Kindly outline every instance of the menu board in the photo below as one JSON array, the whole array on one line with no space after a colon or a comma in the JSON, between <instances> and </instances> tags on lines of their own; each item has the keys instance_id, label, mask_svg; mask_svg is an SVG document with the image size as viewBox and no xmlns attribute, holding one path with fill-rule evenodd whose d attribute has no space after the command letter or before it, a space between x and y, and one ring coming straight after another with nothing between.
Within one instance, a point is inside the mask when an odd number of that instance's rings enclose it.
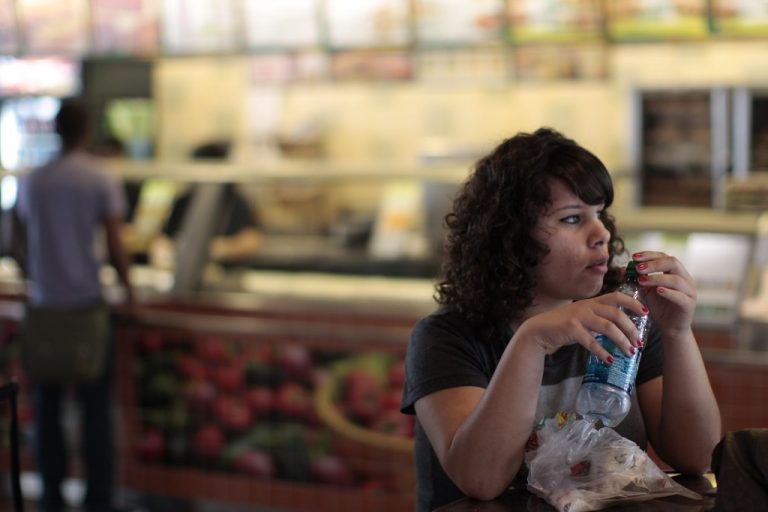
<instances>
[{"instance_id":1,"label":"menu board","mask_svg":"<svg viewBox=\"0 0 768 512\"><path fill-rule=\"evenodd\" d=\"M719 34L731 36L768 36L768 2L755 0L751 1L735 0L712 0L711 9L713 25L713 29Z\"/></svg>"},{"instance_id":2,"label":"menu board","mask_svg":"<svg viewBox=\"0 0 768 512\"><path fill-rule=\"evenodd\" d=\"M317 51L310 51L291 54L265 54L252 56L249 60L249 79L254 84L277 84L302 81L306 82L326 80L329 76L329 56L323 52Z\"/></svg>"},{"instance_id":3,"label":"menu board","mask_svg":"<svg viewBox=\"0 0 768 512\"><path fill-rule=\"evenodd\" d=\"M524 45L514 49L514 74L516 79L520 81L581 80L600 80L608 78L608 58L606 45L598 43L574 44L563 44Z\"/></svg>"},{"instance_id":4,"label":"menu board","mask_svg":"<svg viewBox=\"0 0 768 512\"><path fill-rule=\"evenodd\" d=\"M5 55L15 54L18 50L16 17L13 0L0 0L0 54L7 54Z\"/></svg>"},{"instance_id":5,"label":"menu board","mask_svg":"<svg viewBox=\"0 0 768 512\"><path fill-rule=\"evenodd\" d=\"M356 0L352 2L348 0L325 0L325 14L328 42L332 48L340 48L402 47L408 45L411 41L409 0Z\"/></svg>"},{"instance_id":6,"label":"menu board","mask_svg":"<svg viewBox=\"0 0 768 512\"><path fill-rule=\"evenodd\" d=\"M316 46L320 44L319 12L318 0L282 0L278 2L266 2L262 0L243 0L242 6L245 25L245 37L247 46L252 49L265 48L292 48Z\"/></svg>"},{"instance_id":7,"label":"menu board","mask_svg":"<svg viewBox=\"0 0 768 512\"><path fill-rule=\"evenodd\" d=\"M164 51L173 54L208 53L228 52L236 50L239 42L238 26L234 6L234 0L196 0L192 2L185 0L162 0L161 23L162 43Z\"/></svg>"},{"instance_id":8,"label":"menu board","mask_svg":"<svg viewBox=\"0 0 768 512\"><path fill-rule=\"evenodd\" d=\"M605 3L606 15L606 28L610 37L615 40L632 40L697 39L707 37L709 33L707 0L688 0L684 2L675 0L612 0Z\"/></svg>"},{"instance_id":9,"label":"menu board","mask_svg":"<svg viewBox=\"0 0 768 512\"><path fill-rule=\"evenodd\" d=\"M416 0L416 39L420 45L468 44L499 41L504 13L503 0Z\"/></svg>"},{"instance_id":10,"label":"menu board","mask_svg":"<svg viewBox=\"0 0 768 512\"><path fill-rule=\"evenodd\" d=\"M386 81L395 80L406 80L411 78L413 74L413 68L411 56L408 52L393 50L360 50L356 51L348 51L336 53L331 59L331 71L334 78L341 81L352 80L363 80L367 81L376 80Z\"/></svg>"},{"instance_id":11,"label":"menu board","mask_svg":"<svg viewBox=\"0 0 768 512\"><path fill-rule=\"evenodd\" d=\"M153 54L157 52L159 47L159 0L91 0L92 46L92 52L99 54Z\"/></svg>"},{"instance_id":12,"label":"menu board","mask_svg":"<svg viewBox=\"0 0 768 512\"><path fill-rule=\"evenodd\" d=\"M83 54L87 49L88 34L87 21L88 9L87 0L17 0L16 4L21 25L22 39L25 43L25 53L38 55Z\"/></svg>"},{"instance_id":13,"label":"menu board","mask_svg":"<svg viewBox=\"0 0 768 512\"><path fill-rule=\"evenodd\" d=\"M469 84L478 83L486 84L495 83L502 84L506 82L509 77L509 56L506 48L499 46L486 48L457 48L422 51L416 54L416 73L419 81L434 83L465 83Z\"/></svg>"},{"instance_id":14,"label":"menu board","mask_svg":"<svg viewBox=\"0 0 768 512\"><path fill-rule=\"evenodd\" d=\"M603 13L600 0L507 0L507 14L509 22L509 34L511 39L518 43L533 42L546 42L595 41L603 38Z\"/></svg>"}]
</instances>

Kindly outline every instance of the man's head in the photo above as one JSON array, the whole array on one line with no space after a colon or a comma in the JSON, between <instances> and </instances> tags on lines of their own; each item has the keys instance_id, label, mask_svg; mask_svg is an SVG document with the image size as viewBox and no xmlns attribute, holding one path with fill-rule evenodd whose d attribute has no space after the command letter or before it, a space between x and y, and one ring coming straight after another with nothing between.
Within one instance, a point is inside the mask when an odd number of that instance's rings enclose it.
<instances>
[{"instance_id":1,"label":"man's head","mask_svg":"<svg viewBox=\"0 0 768 512\"><path fill-rule=\"evenodd\" d=\"M88 108L82 101L75 99L64 99L55 119L55 131L61 138L62 145L64 151L70 150L84 146L87 141L90 134L91 124L90 113Z\"/></svg>"},{"instance_id":2,"label":"man's head","mask_svg":"<svg viewBox=\"0 0 768 512\"><path fill-rule=\"evenodd\" d=\"M227 141L212 141L200 145L192 150L191 157L196 160L224 160L228 158L230 147L230 143Z\"/></svg>"}]
</instances>

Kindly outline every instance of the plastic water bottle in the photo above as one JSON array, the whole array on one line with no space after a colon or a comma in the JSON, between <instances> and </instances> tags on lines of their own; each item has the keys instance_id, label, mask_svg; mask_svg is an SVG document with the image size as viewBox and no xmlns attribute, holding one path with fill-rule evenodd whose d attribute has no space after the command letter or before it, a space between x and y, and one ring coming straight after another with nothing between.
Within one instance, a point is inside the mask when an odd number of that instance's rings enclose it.
<instances>
[{"instance_id":1,"label":"plastic water bottle","mask_svg":"<svg viewBox=\"0 0 768 512\"><path fill-rule=\"evenodd\" d=\"M594 354L589 355L586 371L576 401L576 411L588 420L601 420L603 425L611 427L618 425L627 415L631 406L631 397L642 352L638 349L633 356L626 356L606 335L596 334L596 340L615 358L612 364L604 363ZM638 275L635 261L630 261L627 266L625 280L618 290L640 301L640 288L637 282ZM641 341L646 342L650 323L648 315L637 315L620 307L636 325Z\"/></svg>"}]
</instances>

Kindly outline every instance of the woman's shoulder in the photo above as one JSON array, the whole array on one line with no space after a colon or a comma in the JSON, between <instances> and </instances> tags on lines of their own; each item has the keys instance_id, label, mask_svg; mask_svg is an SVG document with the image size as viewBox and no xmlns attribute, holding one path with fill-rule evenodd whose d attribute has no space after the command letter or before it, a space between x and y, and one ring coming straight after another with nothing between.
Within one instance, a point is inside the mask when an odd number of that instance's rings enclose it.
<instances>
[{"instance_id":1,"label":"woman's shoulder","mask_svg":"<svg viewBox=\"0 0 768 512\"><path fill-rule=\"evenodd\" d=\"M464 330L469 327L469 323L466 317L457 308L452 306L442 305L428 315L420 319L417 323L414 330L439 330L443 329L458 330Z\"/></svg>"},{"instance_id":2,"label":"woman's shoulder","mask_svg":"<svg viewBox=\"0 0 768 512\"><path fill-rule=\"evenodd\" d=\"M490 326L473 322L464 313L454 306L448 305L442 305L432 313L419 320L413 330L411 338L416 339L424 338L445 340L447 338L468 342L472 345L485 345L489 342L498 338L508 339L508 335L504 334L499 338L498 329L494 329Z\"/></svg>"}]
</instances>

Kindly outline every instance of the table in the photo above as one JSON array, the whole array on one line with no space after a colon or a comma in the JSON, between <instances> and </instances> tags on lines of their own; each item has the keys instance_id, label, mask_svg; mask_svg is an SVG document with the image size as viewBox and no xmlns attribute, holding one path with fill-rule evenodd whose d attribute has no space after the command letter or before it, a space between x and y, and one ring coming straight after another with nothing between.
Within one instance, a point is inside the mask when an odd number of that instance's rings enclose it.
<instances>
[{"instance_id":1,"label":"table","mask_svg":"<svg viewBox=\"0 0 768 512\"><path fill-rule=\"evenodd\" d=\"M713 510L716 492L714 476L709 473L703 476L690 476L673 474L672 478L682 485L702 495L703 499L699 501L689 499L679 496L671 496L648 501L636 502L618 505L605 510L617 511L658 512L700 512ZM549 512L557 510L537 496L523 489L511 489L493 501L480 501L470 498L464 498L438 508L435 512Z\"/></svg>"}]
</instances>

